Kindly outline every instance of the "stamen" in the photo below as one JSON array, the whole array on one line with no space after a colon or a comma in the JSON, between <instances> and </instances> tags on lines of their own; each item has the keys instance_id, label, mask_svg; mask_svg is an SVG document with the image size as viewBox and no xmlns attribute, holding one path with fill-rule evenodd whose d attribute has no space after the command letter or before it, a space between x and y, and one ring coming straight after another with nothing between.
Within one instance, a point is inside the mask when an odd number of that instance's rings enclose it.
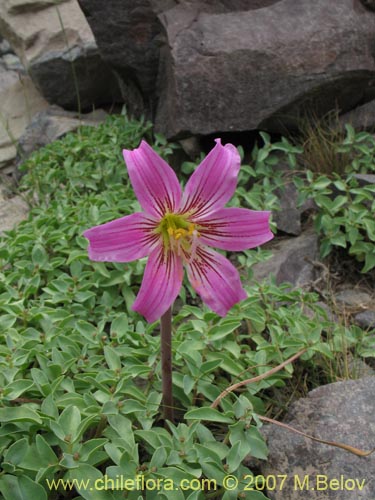
<instances>
[{"instance_id":1,"label":"stamen","mask_svg":"<svg viewBox=\"0 0 375 500\"><path fill-rule=\"evenodd\" d=\"M191 252L190 254L189 265L195 257L196 255L196 250L198 245L198 241L199 235L198 231L194 229L192 232L192 240L190 252Z\"/></svg>"},{"instance_id":2,"label":"stamen","mask_svg":"<svg viewBox=\"0 0 375 500\"><path fill-rule=\"evenodd\" d=\"M165 251L171 250L177 253L186 263L190 263L195 257L198 244L198 239L200 235L196 228L195 224L187 220L187 214L181 215L179 214L167 213L161 221L156 231L156 232L162 236L165 249Z\"/></svg>"},{"instance_id":3,"label":"stamen","mask_svg":"<svg viewBox=\"0 0 375 500\"><path fill-rule=\"evenodd\" d=\"M183 229L181 228L176 230L175 229L173 236L176 240L180 239L180 238L185 236L187 232Z\"/></svg>"}]
</instances>

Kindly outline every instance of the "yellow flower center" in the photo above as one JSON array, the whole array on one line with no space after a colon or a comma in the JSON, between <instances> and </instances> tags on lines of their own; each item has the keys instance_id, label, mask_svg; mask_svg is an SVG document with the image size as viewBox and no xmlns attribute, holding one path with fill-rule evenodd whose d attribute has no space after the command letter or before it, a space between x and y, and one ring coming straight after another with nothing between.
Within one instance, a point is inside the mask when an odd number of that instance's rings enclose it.
<instances>
[{"instance_id":1,"label":"yellow flower center","mask_svg":"<svg viewBox=\"0 0 375 500\"><path fill-rule=\"evenodd\" d=\"M197 225L187 220L187 216L178 214L168 213L161 219L156 231L162 237L165 251L171 250L174 251L185 260L189 260L194 256L197 243L197 238L200 236L195 226Z\"/></svg>"}]
</instances>

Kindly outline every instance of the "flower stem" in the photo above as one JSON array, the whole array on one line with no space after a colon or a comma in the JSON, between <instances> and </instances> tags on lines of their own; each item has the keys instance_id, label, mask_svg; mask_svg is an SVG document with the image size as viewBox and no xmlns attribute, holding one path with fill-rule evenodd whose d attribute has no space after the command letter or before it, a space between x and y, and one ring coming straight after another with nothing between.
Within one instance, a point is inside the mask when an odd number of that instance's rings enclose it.
<instances>
[{"instance_id":1,"label":"flower stem","mask_svg":"<svg viewBox=\"0 0 375 500\"><path fill-rule=\"evenodd\" d=\"M162 383L163 405L164 419L172 422L174 421L173 408L172 379L172 311L170 307L161 318L161 353Z\"/></svg>"}]
</instances>

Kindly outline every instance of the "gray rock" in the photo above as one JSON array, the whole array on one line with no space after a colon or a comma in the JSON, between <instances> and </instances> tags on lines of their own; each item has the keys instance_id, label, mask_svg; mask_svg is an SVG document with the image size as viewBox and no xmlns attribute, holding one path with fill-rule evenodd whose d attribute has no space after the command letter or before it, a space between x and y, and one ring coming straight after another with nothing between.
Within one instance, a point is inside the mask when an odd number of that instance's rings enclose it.
<instances>
[{"instance_id":1,"label":"gray rock","mask_svg":"<svg viewBox=\"0 0 375 500\"><path fill-rule=\"evenodd\" d=\"M35 115L23 134L20 138L18 148L18 163L24 160L34 151L62 137L68 133L74 131L81 125L88 125L95 126L102 122L106 119L107 113L102 110L97 110L91 113L81 115L81 117L76 113L66 111L56 106L50 106L48 109Z\"/></svg>"},{"instance_id":2,"label":"gray rock","mask_svg":"<svg viewBox=\"0 0 375 500\"><path fill-rule=\"evenodd\" d=\"M42 9L51 6L55 6L67 0L5 0L5 4L8 10L12 14L18 14L27 11L34 11Z\"/></svg>"},{"instance_id":3,"label":"gray rock","mask_svg":"<svg viewBox=\"0 0 375 500\"><path fill-rule=\"evenodd\" d=\"M26 127L30 122L33 115L45 109L48 105L35 87L29 76L21 74L15 71L8 71L0 64L0 167L2 170L11 165L16 157L16 145L19 138L24 132Z\"/></svg>"},{"instance_id":4,"label":"gray rock","mask_svg":"<svg viewBox=\"0 0 375 500\"><path fill-rule=\"evenodd\" d=\"M264 476L277 475L287 475L282 490L267 491L270 500L298 500L306 498L310 500L360 500L374 500L375 496L374 472L375 468L375 454L365 457L358 457L341 449L314 442L292 432L274 425L268 425L264 428L269 448L268 462L261 463L261 471ZM332 441L338 441L365 450L370 450L375 447L375 377L371 376L354 381L350 380L320 387L310 392L307 397L298 401L292 405L285 420L288 424L313 436ZM305 489L300 487L306 477ZM363 484L362 490L357 484Z\"/></svg>"},{"instance_id":5,"label":"gray rock","mask_svg":"<svg viewBox=\"0 0 375 500\"><path fill-rule=\"evenodd\" d=\"M342 373L348 372L350 378L355 379L359 379L361 378L375 375L375 372L373 368L359 357L354 356L349 354L345 364L341 359L341 367Z\"/></svg>"},{"instance_id":6,"label":"gray rock","mask_svg":"<svg viewBox=\"0 0 375 500\"><path fill-rule=\"evenodd\" d=\"M375 184L375 175L373 174L355 174L354 176L358 181L360 186L372 185Z\"/></svg>"},{"instance_id":7,"label":"gray rock","mask_svg":"<svg viewBox=\"0 0 375 500\"><path fill-rule=\"evenodd\" d=\"M71 49L54 52L50 51L35 59L29 69L29 73L33 80L49 103L53 103L70 110L76 110L80 108L85 110L108 103L112 104L119 99L119 92L117 83L114 76L103 62L95 44L84 47L75 47ZM74 76L71 68L74 67Z\"/></svg>"},{"instance_id":8,"label":"gray rock","mask_svg":"<svg viewBox=\"0 0 375 500\"><path fill-rule=\"evenodd\" d=\"M275 276L277 284L288 282L295 286L303 286L315 279L316 271L312 261L317 260L319 255L318 244L318 237L314 231L309 230L294 238L276 239L267 244L266 249L273 251L273 255L270 260L256 264L252 267L253 273L253 279L260 281L273 275Z\"/></svg>"},{"instance_id":9,"label":"gray rock","mask_svg":"<svg viewBox=\"0 0 375 500\"><path fill-rule=\"evenodd\" d=\"M295 235L299 235L301 232L301 213L296 207L298 193L295 187L292 183L287 183L283 189L278 189L275 193L279 200L280 204L280 210L274 212L273 217L278 229L288 234Z\"/></svg>"},{"instance_id":10,"label":"gray rock","mask_svg":"<svg viewBox=\"0 0 375 500\"><path fill-rule=\"evenodd\" d=\"M17 71L20 72L25 73L25 69L17 55L10 53L8 53L4 55L1 59L7 70Z\"/></svg>"},{"instance_id":11,"label":"gray rock","mask_svg":"<svg viewBox=\"0 0 375 500\"><path fill-rule=\"evenodd\" d=\"M345 306L354 307L366 307L367 304L371 302L372 298L367 292L355 289L346 289L335 294L335 301Z\"/></svg>"},{"instance_id":12,"label":"gray rock","mask_svg":"<svg viewBox=\"0 0 375 500\"><path fill-rule=\"evenodd\" d=\"M208 13L182 3L159 15L167 37L167 43L164 47L159 75L160 96L156 118L157 130L170 138L223 131L260 129L284 133L287 128L295 127L306 110L313 109L315 114L321 115L332 109L335 103L344 112L354 108L363 99L369 100L375 96L375 62L372 54L375 35L375 17L360 4L351 0L314 1L306 0L284 0L262 8L241 12Z\"/></svg>"},{"instance_id":13,"label":"gray rock","mask_svg":"<svg viewBox=\"0 0 375 500\"><path fill-rule=\"evenodd\" d=\"M12 50L10 45L8 41L0 38L0 56L10 53L12 53Z\"/></svg>"},{"instance_id":14,"label":"gray rock","mask_svg":"<svg viewBox=\"0 0 375 500\"><path fill-rule=\"evenodd\" d=\"M150 0L150 3L154 11L159 14L162 12L174 7L177 5L182 5L196 10L200 12L220 13L231 12L238 12L236 11L244 12L264 8L282 1L283 0Z\"/></svg>"},{"instance_id":15,"label":"gray rock","mask_svg":"<svg viewBox=\"0 0 375 500\"><path fill-rule=\"evenodd\" d=\"M375 12L375 0L360 0L363 5L368 9Z\"/></svg>"},{"instance_id":16,"label":"gray rock","mask_svg":"<svg viewBox=\"0 0 375 500\"><path fill-rule=\"evenodd\" d=\"M0 2L0 30L8 40L42 94L48 101L69 109L78 109L79 101L82 110L91 109L102 104L115 102L120 96L116 78L100 57L92 32L76 0L64 0L57 5L53 2L46 0L10 0L6 2Z\"/></svg>"},{"instance_id":17,"label":"gray rock","mask_svg":"<svg viewBox=\"0 0 375 500\"><path fill-rule=\"evenodd\" d=\"M314 202L311 200L307 200L301 207L297 207L298 192L296 187L290 180L286 180L283 188L276 190L275 193L279 200L280 206L280 210L273 212L273 218L277 226L277 229L291 235L297 235L301 234L302 227L301 226L301 215L308 210L314 208Z\"/></svg>"},{"instance_id":18,"label":"gray rock","mask_svg":"<svg viewBox=\"0 0 375 500\"><path fill-rule=\"evenodd\" d=\"M375 328L375 311L373 310L366 310L355 315L354 319L357 325L361 327L363 329L371 329Z\"/></svg>"},{"instance_id":19,"label":"gray rock","mask_svg":"<svg viewBox=\"0 0 375 500\"><path fill-rule=\"evenodd\" d=\"M201 12L229 12L234 10L241 11L262 8L276 3L281 0L215 0L129 0L125 2L121 0L79 0L80 5L93 32L102 56L119 77L121 82L120 87L125 86L124 100L128 100L129 84L134 94L134 86L138 88L143 101L143 105L148 109L152 108L157 97L155 93L159 63L160 47L166 43L162 26L159 20L158 15L178 5L183 5L194 11L197 9Z\"/></svg>"},{"instance_id":20,"label":"gray rock","mask_svg":"<svg viewBox=\"0 0 375 500\"><path fill-rule=\"evenodd\" d=\"M0 234L4 231L12 229L16 224L27 218L29 208L26 202L19 196L15 196L11 198L6 198L3 194L0 188Z\"/></svg>"},{"instance_id":21,"label":"gray rock","mask_svg":"<svg viewBox=\"0 0 375 500\"><path fill-rule=\"evenodd\" d=\"M147 99L152 99L155 89L156 78L159 62L159 54L161 26L149 0L135 0L131 1L113 0L79 0L80 5L93 32L103 58L118 74L124 85L128 86L130 82L137 87L144 98L147 105Z\"/></svg>"},{"instance_id":22,"label":"gray rock","mask_svg":"<svg viewBox=\"0 0 375 500\"><path fill-rule=\"evenodd\" d=\"M351 124L356 130L373 130L375 126L375 99L370 101L340 116L340 122L343 126L347 123Z\"/></svg>"},{"instance_id":23,"label":"gray rock","mask_svg":"<svg viewBox=\"0 0 375 500\"><path fill-rule=\"evenodd\" d=\"M185 139L181 139L179 142L183 150L186 154L191 160L194 160L199 157L199 156L201 152L201 147L198 138L194 137L190 137Z\"/></svg>"}]
</instances>

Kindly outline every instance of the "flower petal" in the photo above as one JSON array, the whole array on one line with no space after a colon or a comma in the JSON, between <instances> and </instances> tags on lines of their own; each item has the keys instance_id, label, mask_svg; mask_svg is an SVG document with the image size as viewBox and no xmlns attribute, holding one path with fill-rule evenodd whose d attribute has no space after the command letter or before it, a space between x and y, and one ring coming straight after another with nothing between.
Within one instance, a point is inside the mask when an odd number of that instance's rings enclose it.
<instances>
[{"instance_id":1,"label":"flower petal","mask_svg":"<svg viewBox=\"0 0 375 500\"><path fill-rule=\"evenodd\" d=\"M181 212L191 212L193 215L202 216L206 215L224 206L232 196L235 190L237 182L237 178L240 167L240 157L236 148L232 144L221 145L220 139L216 139L216 145L197 168L191 176L186 185L183 198Z\"/></svg>"},{"instance_id":2,"label":"flower petal","mask_svg":"<svg viewBox=\"0 0 375 500\"><path fill-rule=\"evenodd\" d=\"M172 252L169 252L165 255L163 247L161 245L151 253L147 263L141 287L132 308L144 316L148 322L153 322L160 318L168 309L173 303L180 291L183 277L183 272L182 259Z\"/></svg>"},{"instance_id":3,"label":"flower petal","mask_svg":"<svg viewBox=\"0 0 375 500\"><path fill-rule=\"evenodd\" d=\"M159 236L152 233L157 223L143 213L135 213L86 230L83 234L89 241L88 253L90 259L95 261L128 262L147 256L159 240Z\"/></svg>"},{"instance_id":4,"label":"flower petal","mask_svg":"<svg viewBox=\"0 0 375 500\"><path fill-rule=\"evenodd\" d=\"M238 251L256 247L272 239L274 236L269 227L270 211L255 211L243 208L229 208L221 208L208 216L194 220L199 226L200 240L203 244L216 247L225 250Z\"/></svg>"},{"instance_id":5,"label":"flower petal","mask_svg":"<svg viewBox=\"0 0 375 500\"><path fill-rule=\"evenodd\" d=\"M180 203L182 192L179 182L175 173L171 167L143 140L139 148L132 150L123 150L123 154L134 191L144 211L152 215L161 217L166 211L172 212L176 210Z\"/></svg>"},{"instance_id":6,"label":"flower petal","mask_svg":"<svg viewBox=\"0 0 375 500\"><path fill-rule=\"evenodd\" d=\"M224 257L220 254L208 248L199 246L196 252L196 256L188 266L188 277L193 287L209 307L220 316L225 316L233 305L247 297L247 295L241 284L239 274L235 267Z\"/></svg>"}]
</instances>

